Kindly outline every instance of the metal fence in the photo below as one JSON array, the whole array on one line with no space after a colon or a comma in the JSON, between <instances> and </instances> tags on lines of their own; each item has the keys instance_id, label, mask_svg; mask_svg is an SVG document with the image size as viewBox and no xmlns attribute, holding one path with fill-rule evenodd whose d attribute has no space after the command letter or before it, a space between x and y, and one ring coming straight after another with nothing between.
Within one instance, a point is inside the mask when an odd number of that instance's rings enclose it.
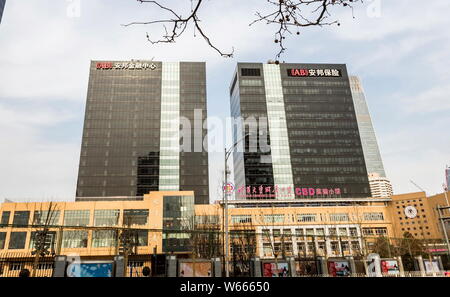
<instances>
[{"instance_id":1,"label":"metal fence","mask_svg":"<svg viewBox=\"0 0 450 297\"><path fill-rule=\"evenodd\" d=\"M27 245L20 250L10 249L12 245L6 242L0 243L0 277L17 277L21 272L28 270L31 276L42 277L52 277L54 268L55 256L70 254L72 250L83 251L79 256L83 259L93 260L98 259L112 261L117 255L126 255L126 277L142 277L144 267L149 267L153 276L165 276L165 256L175 253L170 247L176 246L176 254L178 258L191 259L203 259L220 258L224 262L224 233L216 228L197 228L193 230L163 230L140 228L136 229L120 227L46 226L23 226L1 225L0 232L7 233L9 239L11 233L19 231L27 234ZM363 260L369 253L377 253L383 258L402 257L406 277L428 276L427 273L420 272L415 262L416 256L422 256L424 260L432 260L434 256L441 255L443 270L450 270L450 258L444 241L439 239L419 239L409 236L402 238L389 238L384 236L316 235L276 234L269 237L264 233L260 234L250 229L230 230L230 256L229 261L231 276L251 276L250 260L255 257L268 260L282 261L292 256L297 263L295 268L297 276L326 276L319 273L316 257L333 257L344 258L350 256L355 258L355 270L351 276L366 276ZM151 237L160 238L159 247L160 252L152 251ZM445 272L438 272L430 276L446 276ZM265 243L269 250L261 250ZM36 236L42 234L40 242Z\"/></svg>"}]
</instances>

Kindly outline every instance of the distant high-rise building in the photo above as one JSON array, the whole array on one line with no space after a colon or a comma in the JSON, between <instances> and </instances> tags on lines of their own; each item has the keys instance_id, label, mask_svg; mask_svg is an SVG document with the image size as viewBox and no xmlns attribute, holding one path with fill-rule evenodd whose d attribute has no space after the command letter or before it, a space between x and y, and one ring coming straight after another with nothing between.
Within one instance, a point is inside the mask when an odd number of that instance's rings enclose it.
<instances>
[{"instance_id":1,"label":"distant high-rise building","mask_svg":"<svg viewBox=\"0 0 450 297\"><path fill-rule=\"evenodd\" d=\"M274 63L238 63L230 88L231 106L231 117L247 120L254 118L258 121L258 131L252 131L251 125L244 125L233 129L233 140L236 141L249 134L245 141L245 149L234 153L235 185L237 189L237 197L244 196L249 199L266 198L282 199L339 197L344 198L362 198L371 196L366 167L346 66L342 64L299 64L283 63L278 65ZM265 143L269 143L269 150L263 149ZM257 136L256 146L253 139Z\"/></svg>"},{"instance_id":2,"label":"distant high-rise building","mask_svg":"<svg viewBox=\"0 0 450 297\"><path fill-rule=\"evenodd\" d=\"M393 194L393 190L390 180L385 177L380 176L378 173L373 173L369 174L369 182L372 195L372 197L378 198L387 197L391 197Z\"/></svg>"},{"instance_id":3,"label":"distant high-rise building","mask_svg":"<svg viewBox=\"0 0 450 297\"><path fill-rule=\"evenodd\" d=\"M194 191L197 204L209 204L208 155L202 145L207 133L202 125L206 118L206 71L204 62L173 62L133 61L91 61L90 74L76 196L80 200L92 198L127 196L128 197L142 196L152 191ZM190 138L184 135L184 149L189 145L190 149L180 150L180 126L185 127L182 119L189 120Z\"/></svg>"},{"instance_id":4,"label":"distant high-rise building","mask_svg":"<svg viewBox=\"0 0 450 297\"><path fill-rule=\"evenodd\" d=\"M446 175L446 186L447 190L450 190L450 167L448 166L447 165L445 173Z\"/></svg>"},{"instance_id":5,"label":"distant high-rise building","mask_svg":"<svg viewBox=\"0 0 450 297\"><path fill-rule=\"evenodd\" d=\"M2 16L3 14L6 1L7 0L0 0L0 24L2 20Z\"/></svg>"},{"instance_id":6,"label":"distant high-rise building","mask_svg":"<svg viewBox=\"0 0 450 297\"><path fill-rule=\"evenodd\" d=\"M368 174L375 173L382 177L386 177L384 168L376 136L373 126L367 103L365 97L362 85L358 77L354 76L349 76L350 83L357 121L363 149Z\"/></svg>"}]
</instances>

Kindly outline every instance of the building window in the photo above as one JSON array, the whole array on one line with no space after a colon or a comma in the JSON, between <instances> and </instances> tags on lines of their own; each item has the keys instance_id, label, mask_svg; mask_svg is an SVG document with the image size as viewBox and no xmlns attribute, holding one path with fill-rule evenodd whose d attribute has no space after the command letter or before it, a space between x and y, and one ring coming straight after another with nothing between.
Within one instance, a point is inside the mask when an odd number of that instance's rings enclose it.
<instances>
[{"instance_id":1,"label":"building window","mask_svg":"<svg viewBox=\"0 0 450 297\"><path fill-rule=\"evenodd\" d=\"M149 214L149 210L147 209L125 209L123 215L123 222L124 226L131 226L135 225L142 226L147 225L148 221Z\"/></svg>"},{"instance_id":2,"label":"building window","mask_svg":"<svg viewBox=\"0 0 450 297\"><path fill-rule=\"evenodd\" d=\"M272 247L270 243L264 243L263 246L263 252L265 257L272 257Z\"/></svg>"},{"instance_id":3,"label":"building window","mask_svg":"<svg viewBox=\"0 0 450 297\"><path fill-rule=\"evenodd\" d=\"M52 226L59 225L60 210L55 210L51 211L45 210L47 211L36 211L34 212L33 221L33 225Z\"/></svg>"},{"instance_id":4,"label":"building window","mask_svg":"<svg viewBox=\"0 0 450 297\"><path fill-rule=\"evenodd\" d=\"M298 252L299 254L302 253L302 254L306 253L306 244L303 242L298 242L297 245Z\"/></svg>"},{"instance_id":5,"label":"building window","mask_svg":"<svg viewBox=\"0 0 450 297\"><path fill-rule=\"evenodd\" d=\"M329 215L330 219L330 221L334 222L338 222L349 221L349 215L346 213L338 213L334 214L331 214Z\"/></svg>"},{"instance_id":6,"label":"building window","mask_svg":"<svg viewBox=\"0 0 450 297\"><path fill-rule=\"evenodd\" d=\"M304 235L304 229L295 229L296 235L298 237L303 237Z\"/></svg>"},{"instance_id":7,"label":"building window","mask_svg":"<svg viewBox=\"0 0 450 297\"><path fill-rule=\"evenodd\" d=\"M264 215L264 222L267 223L283 223L284 221L284 214L271 214L269 215Z\"/></svg>"},{"instance_id":8,"label":"building window","mask_svg":"<svg viewBox=\"0 0 450 297\"><path fill-rule=\"evenodd\" d=\"M274 241L275 240L280 240L281 234L281 230L279 229L273 229L272 233L273 232Z\"/></svg>"},{"instance_id":9,"label":"building window","mask_svg":"<svg viewBox=\"0 0 450 297\"><path fill-rule=\"evenodd\" d=\"M90 221L90 211L88 210L66 210L64 213L64 225L67 226L88 226Z\"/></svg>"},{"instance_id":10,"label":"building window","mask_svg":"<svg viewBox=\"0 0 450 297\"><path fill-rule=\"evenodd\" d=\"M52 231L48 232L47 232L44 246L49 250L49 251L54 249L54 247L56 240L56 232ZM37 237L38 232L31 232L30 243L30 249L35 249L36 235Z\"/></svg>"},{"instance_id":11,"label":"building window","mask_svg":"<svg viewBox=\"0 0 450 297\"><path fill-rule=\"evenodd\" d=\"M97 230L92 232L92 247L96 248L101 247L112 247L116 246L117 232L114 230Z\"/></svg>"},{"instance_id":12,"label":"building window","mask_svg":"<svg viewBox=\"0 0 450 297\"><path fill-rule=\"evenodd\" d=\"M148 246L148 230L125 230L124 232L123 230L122 236L124 236L124 235L132 242L133 246Z\"/></svg>"},{"instance_id":13,"label":"building window","mask_svg":"<svg viewBox=\"0 0 450 297\"><path fill-rule=\"evenodd\" d=\"M27 235L27 232L11 232L10 235L10 237L8 249L24 249Z\"/></svg>"},{"instance_id":14,"label":"building window","mask_svg":"<svg viewBox=\"0 0 450 297\"><path fill-rule=\"evenodd\" d=\"M0 251L2 248L3 250L5 246L6 236L6 232L0 232Z\"/></svg>"},{"instance_id":15,"label":"building window","mask_svg":"<svg viewBox=\"0 0 450 297\"><path fill-rule=\"evenodd\" d=\"M349 251L350 249L349 243L345 241L342 241L341 244L342 250L345 251Z\"/></svg>"},{"instance_id":16,"label":"building window","mask_svg":"<svg viewBox=\"0 0 450 297\"><path fill-rule=\"evenodd\" d=\"M16 211L14 212L13 225L16 226L27 226L29 222L30 211Z\"/></svg>"},{"instance_id":17,"label":"building window","mask_svg":"<svg viewBox=\"0 0 450 297\"><path fill-rule=\"evenodd\" d=\"M9 224L10 212L11 211L3 211L2 213L1 222L0 220L0 225L7 225Z\"/></svg>"},{"instance_id":18,"label":"building window","mask_svg":"<svg viewBox=\"0 0 450 297\"><path fill-rule=\"evenodd\" d=\"M248 223L252 223L252 219L251 215L232 215L231 218L233 224L239 224Z\"/></svg>"},{"instance_id":19,"label":"building window","mask_svg":"<svg viewBox=\"0 0 450 297\"><path fill-rule=\"evenodd\" d=\"M316 214L298 214L297 217L297 222L315 222L316 220Z\"/></svg>"},{"instance_id":20,"label":"building window","mask_svg":"<svg viewBox=\"0 0 450 297\"><path fill-rule=\"evenodd\" d=\"M119 221L120 210L95 210L94 215L94 226L117 226Z\"/></svg>"},{"instance_id":21,"label":"building window","mask_svg":"<svg viewBox=\"0 0 450 297\"><path fill-rule=\"evenodd\" d=\"M241 71L241 75L244 76L261 76L261 72L259 68L242 68Z\"/></svg>"},{"instance_id":22,"label":"building window","mask_svg":"<svg viewBox=\"0 0 450 297\"><path fill-rule=\"evenodd\" d=\"M360 249L360 245L358 241L352 241L351 244L352 249L355 251L361 250Z\"/></svg>"},{"instance_id":23,"label":"building window","mask_svg":"<svg viewBox=\"0 0 450 297\"><path fill-rule=\"evenodd\" d=\"M219 224L220 220L219 216L217 215L197 215L196 217L195 215L195 220L196 224L211 224L216 225L214 224Z\"/></svg>"},{"instance_id":24,"label":"building window","mask_svg":"<svg viewBox=\"0 0 450 297\"><path fill-rule=\"evenodd\" d=\"M331 249L333 254L339 254L339 243L335 241L332 241L331 244Z\"/></svg>"},{"instance_id":25,"label":"building window","mask_svg":"<svg viewBox=\"0 0 450 297\"><path fill-rule=\"evenodd\" d=\"M62 244L62 248L87 248L88 238L88 232L86 231L77 230L74 230L70 231L64 231L63 233Z\"/></svg>"},{"instance_id":26,"label":"building window","mask_svg":"<svg viewBox=\"0 0 450 297\"><path fill-rule=\"evenodd\" d=\"M146 230L137 230L136 233L136 240L135 242L136 246L148 246L148 231Z\"/></svg>"},{"instance_id":27,"label":"building window","mask_svg":"<svg viewBox=\"0 0 450 297\"><path fill-rule=\"evenodd\" d=\"M375 213L364 213L364 220L369 221L382 221L384 220L384 216L382 212L379 212Z\"/></svg>"},{"instance_id":28,"label":"building window","mask_svg":"<svg viewBox=\"0 0 450 297\"><path fill-rule=\"evenodd\" d=\"M346 228L339 228L339 236L348 236L348 233Z\"/></svg>"},{"instance_id":29,"label":"building window","mask_svg":"<svg viewBox=\"0 0 450 297\"><path fill-rule=\"evenodd\" d=\"M350 236L354 237L358 236L357 229L358 228L349 228L350 234Z\"/></svg>"},{"instance_id":30,"label":"building window","mask_svg":"<svg viewBox=\"0 0 450 297\"><path fill-rule=\"evenodd\" d=\"M316 230L316 235L321 236L325 236L325 230L323 228L319 228L317 229Z\"/></svg>"},{"instance_id":31,"label":"building window","mask_svg":"<svg viewBox=\"0 0 450 297\"><path fill-rule=\"evenodd\" d=\"M257 79L242 79L241 83L241 87L242 86L256 87L261 86L261 87L263 86L263 82L261 80Z\"/></svg>"},{"instance_id":32,"label":"building window","mask_svg":"<svg viewBox=\"0 0 450 297\"><path fill-rule=\"evenodd\" d=\"M363 228L363 235L368 236L387 236L387 228L379 227L375 228ZM409 231L409 228L408 229Z\"/></svg>"}]
</instances>

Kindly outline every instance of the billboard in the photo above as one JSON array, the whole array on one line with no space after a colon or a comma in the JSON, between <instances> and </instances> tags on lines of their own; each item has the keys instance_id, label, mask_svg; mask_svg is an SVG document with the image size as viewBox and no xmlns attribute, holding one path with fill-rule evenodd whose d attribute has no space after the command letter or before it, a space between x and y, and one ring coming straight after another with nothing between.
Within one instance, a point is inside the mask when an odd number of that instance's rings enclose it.
<instances>
[{"instance_id":1,"label":"billboard","mask_svg":"<svg viewBox=\"0 0 450 297\"><path fill-rule=\"evenodd\" d=\"M180 262L179 265L178 276L181 277L211 277L212 275L212 265L210 261L206 261L204 262Z\"/></svg>"},{"instance_id":2,"label":"billboard","mask_svg":"<svg viewBox=\"0 0 450 297\"><path fill-rule=\"evenodd\" d=\"M350 266L348 261L332 261L328 262L328 267L329 273L331 276L338 277L350 276L351 272Z\"/></svg>"},{"instance_id":3,"label":"billboard","mask_svg":"<svg viewBox=\"0 0 450 297\"><path fill-rule=\"evenodd\" d=\"M263 263L263 277L288 277L289 275L289 267L288 263L284 262L278 263L270 262L268 263Z\"/></svg>"},{"instance_id":4,"label":"billboard","mask_svg":"<svg viewBox=\"0 0 450 297\"><path fill-rule=\"evenodd\" d=\"M436 260L432 260L430 263L430 260L424 260L424 264L426 272L428 273L439 272L440 270L439 266L439 262Z\"/></svg>"},{"instance_id":5,"label":"billboard","mask_svg":"<svg viewBox=\"0 0 450 297\"><path fill-rule=\"evenodd\" d=\"M109 262L95 261L90 262L74 262L69 264L67 268L67 276L70 277L113 277L113 262Z\"/></svg>"},{"instance_id":6,"label":"billboard","mask_svg":"<svg viewBox=\"0 0 450 297\"><path fill-rule=\"evenodd\" d=\"M398 263L396 260L382 260L381 263L381 270L383 274L392 275L399 275L400 273L400 271Z\"/></svg>"}]
</instances>

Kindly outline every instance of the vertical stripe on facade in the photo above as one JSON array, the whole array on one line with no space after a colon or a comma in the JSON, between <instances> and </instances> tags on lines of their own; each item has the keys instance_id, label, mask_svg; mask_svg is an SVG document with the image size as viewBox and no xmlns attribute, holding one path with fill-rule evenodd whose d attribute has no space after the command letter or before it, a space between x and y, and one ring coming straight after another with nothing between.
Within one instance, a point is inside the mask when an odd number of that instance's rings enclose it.
<instances>
[{"instance_id":1,"label":"vertical stripe on facade","mask_svg":"<svg viewBox=\"0 0 450 297\"><path fill-rule=\"evenodd\" d=\"M295 197L291 164L289 142L283 94L281 79L280 69L279 65L271 64L263 64L264 81L265 85L267 112L269 127L274 183L275 187L289 189L291 189L289 194L287 190L277 194L276 199L294 199Z\"/></svg>"},{"instance_id":2,"label":"vertical stripe on facade","mask_svg":"<svg viewBox=\"0 0 450 297\"><path fill-rule=\"evenodd\" d=\"M179 190L180 184L180 162L179 139L180 111L180 66L178 62L164 62L162 65L161 102L161 122L160 145L159 191L174 191Z\"/></svg>"}]
</instances>

